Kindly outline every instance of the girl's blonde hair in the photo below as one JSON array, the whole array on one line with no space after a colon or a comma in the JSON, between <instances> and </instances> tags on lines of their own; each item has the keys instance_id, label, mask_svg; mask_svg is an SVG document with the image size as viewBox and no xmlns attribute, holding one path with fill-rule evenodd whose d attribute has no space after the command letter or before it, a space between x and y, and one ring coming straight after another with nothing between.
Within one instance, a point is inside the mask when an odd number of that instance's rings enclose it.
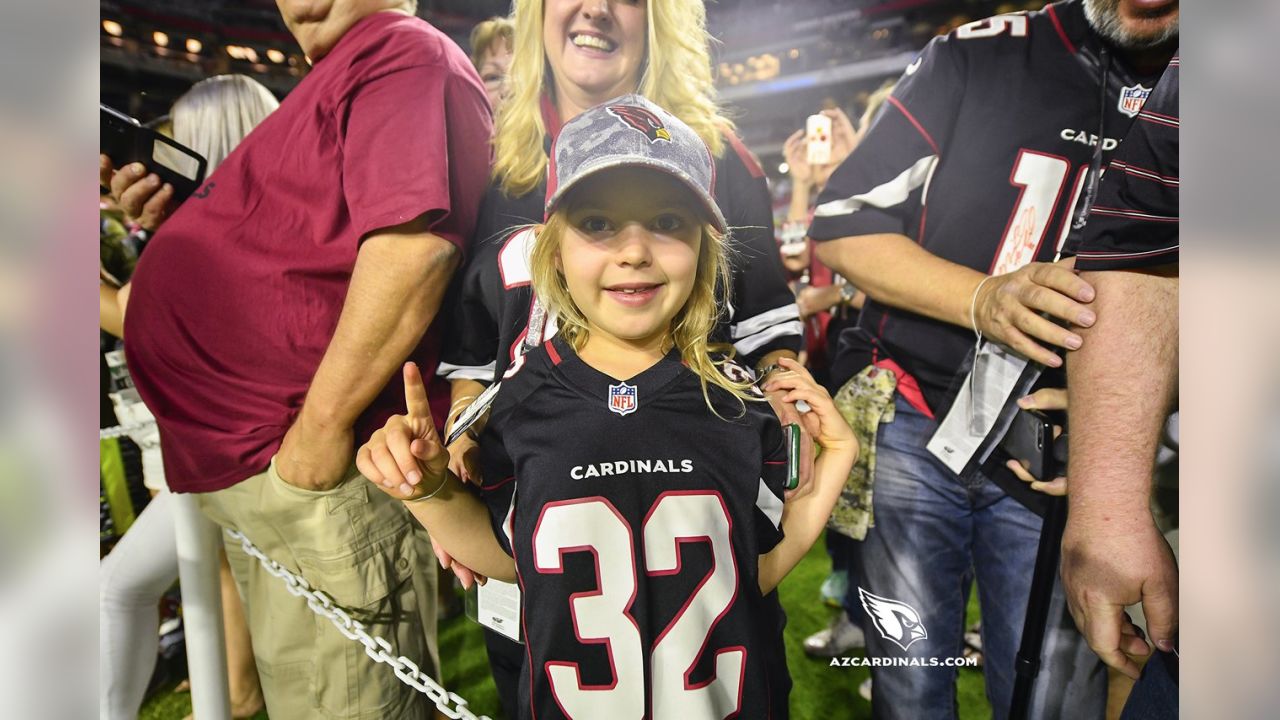
<instances>
[{"instance_id":1,"label":"girl's blonde hair","mask_svg":"<svg viewBox=\"0 0 1280 720\"><path fill-rule=\"evenodd\" d=\"M722 114L716 102L709 53L710 35L707 31L704 0L648 0L646 16L647 26L646 54L637 92L688 124L718 158L726 145L721 134L733 129L733 123ZM543 40L544 0L514 0L512 14L515 30L507 100L498 111L493 142L495 151L494 177L507 195L520 196L532 191L544 179L548 161L544 143L547 132L541 113L541 95L555 92Z\"/></svg>"},{"instance_id":2,"label":"girl's blonde hair","mask_svg":"<svg viewBox=\"0 0 1280 720\"><path fill-rule=\"evenodd\" d=\"M173 139L199 153L207 159L207 177L257 125L280 104L268 89L255 80L245 75L220 75L200 81L178 99L172 109Z\"/></svg>"},{"instance_id":3,"label":"girl's blonde hair","mask_svg":"<svg viewBox=\"0 0 1280 720\"><path fill-rule=\"evenodd\" d=\"M733 380L722 371L711 353L725 349L732 355L732 347L713 346L710 339L723 311L717 300L717 285L729 287L729 269L727 236L717 231L712 225L703 223L698 261L693 287L684 305L672 320L669 338L688 366L699 378L707 405L716 413L709 394L709 384L717 385L741 400L758 399L747 393L750 383ZM587 320L571 297L563 274L557 266L562 236L571 229L567 217L570 203L564 203L543 225L534 227L536 237L530 260L533 290L550 313L556 313L560 334L578 351L582 350L589 336Z\"/></svg>"}]
</instances>

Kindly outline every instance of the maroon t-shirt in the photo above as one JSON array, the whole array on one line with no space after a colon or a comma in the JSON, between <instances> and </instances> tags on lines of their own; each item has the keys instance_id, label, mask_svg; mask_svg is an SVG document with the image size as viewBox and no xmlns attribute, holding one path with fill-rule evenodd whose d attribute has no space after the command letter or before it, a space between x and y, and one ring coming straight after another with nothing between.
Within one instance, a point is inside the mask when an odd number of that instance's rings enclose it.
<instances>
[{"instance_id":1,"label":"maroon t-shirt","mask_svg":"<svg viewBox=\"0 0 1280 720\"><path fill-rule=\"evenodd\" d=\"M490 163L491 116L483 85L465 54L452 40L422 20L397 13L378 13L357 23L286 98L210 176L204 186L162 226L136 269L126 323L126 350L131 373L143 399L159 420L167 480L174 491L196 492L223 489L264 470L295 417L337 325L362 237L427 214L433 233L462 247L472 234ZM390 414L404 411L398 373L356 424L357 443ZM435 323L413 355L430 380L439 355Z\"/></svg>"}]
</instances>

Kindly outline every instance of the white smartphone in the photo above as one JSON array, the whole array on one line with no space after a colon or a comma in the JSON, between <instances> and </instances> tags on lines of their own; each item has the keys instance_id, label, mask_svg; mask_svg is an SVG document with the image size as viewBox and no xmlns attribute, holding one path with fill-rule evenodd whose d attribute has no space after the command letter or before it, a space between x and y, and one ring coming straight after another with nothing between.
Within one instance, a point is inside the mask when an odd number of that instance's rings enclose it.
<instances>
[{"instance_id":1,"label":"white smartphone","mask_svg":"<svg viewBox=\"0 0 1280 720\"><path fill-rule=\"evenodd\" d=\"M824 165L831 163L831 148L832 122L830 117L822 114L809 115L806 122L807 162L811 165Z\"/></svg>"}]
</instances>

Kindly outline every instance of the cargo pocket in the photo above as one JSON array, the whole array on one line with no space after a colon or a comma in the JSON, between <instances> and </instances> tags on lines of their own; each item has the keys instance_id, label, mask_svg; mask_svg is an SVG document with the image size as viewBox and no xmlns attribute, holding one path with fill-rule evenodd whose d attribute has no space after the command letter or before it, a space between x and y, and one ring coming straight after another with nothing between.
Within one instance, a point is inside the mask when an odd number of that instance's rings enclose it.
<instances>
[{"instance_id":1,"label":"cargo pocket","mask_svg":"<svg viewBox=\"0 0 1280 720\"><path fill-rule=\"evenodd\" d=\"M425 652L425 631L419 616L412 578L417 558L411 526L402 508L357 476L339 488L314 498L316 511L336 535L314 548L295 548L295 557L303 574L315 589L322 590L370 635L383 638L392 645L391 656L403 655L417 662ZM328 715L353 718L397 716L409 703L422 702L418 692L398 681L391 666L371 660L361 643L344 637L327 617L315 616L314 688L317 705Z\"/></svg>"}]
</instances>

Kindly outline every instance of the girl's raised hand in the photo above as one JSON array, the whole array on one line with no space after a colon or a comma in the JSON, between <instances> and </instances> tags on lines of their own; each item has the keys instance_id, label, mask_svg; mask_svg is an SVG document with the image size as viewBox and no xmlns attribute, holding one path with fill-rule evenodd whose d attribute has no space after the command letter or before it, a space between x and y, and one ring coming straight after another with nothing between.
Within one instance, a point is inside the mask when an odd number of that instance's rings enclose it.
<instances>
[{"instance_id":1,"label":"girl's raised hand","mask_svg":"<svg viewBox=\"0 0 1280 720\"><path fill-rule=\"evenodd\" d=\"M411 500L431 493L440 487L448 471L449 456L442 444L434 425L424 384L416 364L407 362L403 371L407 414L393 416L359 450L356 457L357 468L363 475L389 495L398 499Z\"/></svg>"},{"instance_id":2,"label":"girl's raised hand","mask_svg":"<svg viewBox=\"0 0 1280 720\"><path fill-rule=\"evenodd\" d=\"M816 440L825 452L850 452L857 456L858 444L852 430L837 410L829 393L816 382L808 371L797 361L785 357L778 361L786 372L772 374L763 390L769 392L776 390L788 391L782 399L790 404L802 399L810 406L810 411L801 416L806 429Z\"/></svg>"}]
</instances>

